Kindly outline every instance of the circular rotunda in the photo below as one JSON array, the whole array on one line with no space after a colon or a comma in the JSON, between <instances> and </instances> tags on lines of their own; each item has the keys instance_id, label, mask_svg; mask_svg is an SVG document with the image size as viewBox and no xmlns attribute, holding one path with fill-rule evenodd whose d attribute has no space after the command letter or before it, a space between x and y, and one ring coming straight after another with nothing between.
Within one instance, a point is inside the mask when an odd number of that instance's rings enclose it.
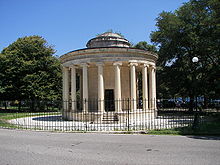
<instances>
[{"instance_id":1,"label":"circular rotunda","mask_svg":"<svg viewBox=\"0 0 220 165\"><path fill-rule=\"evenodd\" d=\"M61 56L60 58L62 66L63 80L63 118L69 120L83 120L79 115L73 115L76 113L83 113L84 120L92 120L98 119L102 120L104 114L110 112L119 116L120 120L128 109L131 112L148 112L156 109L156 61L158 57L155 53L144 50L132 48L128 40L119 34L107 32L91 39L86 43L87 48L72 51ZM94 114L92 118L90 114Z\"/></svg>"}]
</instances>

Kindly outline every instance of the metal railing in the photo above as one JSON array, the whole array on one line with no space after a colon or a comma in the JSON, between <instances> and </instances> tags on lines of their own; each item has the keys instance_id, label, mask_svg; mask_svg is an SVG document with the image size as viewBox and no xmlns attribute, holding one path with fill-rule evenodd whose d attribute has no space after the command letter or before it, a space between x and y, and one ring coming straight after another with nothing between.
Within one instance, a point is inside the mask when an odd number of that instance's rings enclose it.
<instances>
[{"instance_id":1,"label":"metal railing","mask_svg":"<svg viewBox=\"0 0 220 165\"><path fill-rule=\"evenodd\" d=\"M29 129L59 131L134 131L162 129L167 129L179 127L186 127L195 125L206 121L206 117L208 113L216 113L220 112L220 103L217 101L211 101L205 105L203 101L196 105L200 108L196 109L194 104L191 112L188 102L182 102L169 99L147 100L133 100L129 99L115 100L100 100L94 99L92 100L62 101L0 101L0 127L7 127ZM100 111L98 104L104 103L104 108ZM120 108L115 109L118 104Z\"/></svg>"}]
</instances>

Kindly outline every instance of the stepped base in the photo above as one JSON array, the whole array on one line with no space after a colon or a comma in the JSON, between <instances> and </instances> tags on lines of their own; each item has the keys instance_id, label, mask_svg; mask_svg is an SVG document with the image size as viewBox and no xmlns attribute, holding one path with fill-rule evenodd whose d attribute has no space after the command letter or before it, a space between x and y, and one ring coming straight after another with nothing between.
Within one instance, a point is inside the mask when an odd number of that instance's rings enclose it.
<instances>
[{"instance_id":1,"label":"stepped base","mask_svg":"<svg viewBox=\"0 0 220 165\"><path fill-rule=\"evenodd\" d=\"M107 123L105 124L112 123L118 123L119 119L118 116L119 115L113 112L109 112L111 113L105 113L103 114L102 123Z\"/></svg>"}]
</instances>

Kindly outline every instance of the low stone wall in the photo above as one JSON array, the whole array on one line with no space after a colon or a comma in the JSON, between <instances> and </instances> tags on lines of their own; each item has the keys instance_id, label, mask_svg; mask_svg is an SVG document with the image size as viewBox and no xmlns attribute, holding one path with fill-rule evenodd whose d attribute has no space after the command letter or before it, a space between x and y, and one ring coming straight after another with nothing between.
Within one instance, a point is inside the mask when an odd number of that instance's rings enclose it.
<instances>
[{"instance_id":1,"label":"low stone wall","mask_svg":"<svg viewBox=\"0 0 220 165\"><path fill-rule=\"evenodd\" d=\"M62 114L64 120L77 121L84 122L99 123L103 123L107 122L103 120L106 118L110 118L110 122L121 123L126 123L130 121L145 121L153 119L157 116L157 111L155 110L141 111L143 110L137 110L131 112L125 111L117 113L118 112L106 112L102 113L98 112L88 112L90 113L82 112L73 113L71 112L66 112ZM113 120L114 119L116 120Z\"/></svg>"}]
</instances>

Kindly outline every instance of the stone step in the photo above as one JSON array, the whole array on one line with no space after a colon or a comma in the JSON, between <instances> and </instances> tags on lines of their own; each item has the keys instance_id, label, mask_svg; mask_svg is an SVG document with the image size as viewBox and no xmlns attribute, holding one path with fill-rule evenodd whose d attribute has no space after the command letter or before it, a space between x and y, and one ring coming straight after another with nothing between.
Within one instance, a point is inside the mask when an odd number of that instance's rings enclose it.
<instances>
[{"instance_id":1,"label":"stone step","mask_svg":"<svg viewBox=\"0 0 220 165\"><path fill-rule=\"evenodd\" d=\"M106 123L112 123L120 121L119 120L117 115L112 113L108 113L107 115L107 113L103 115L102 121Z\"/></svg>"}]
</instances>

